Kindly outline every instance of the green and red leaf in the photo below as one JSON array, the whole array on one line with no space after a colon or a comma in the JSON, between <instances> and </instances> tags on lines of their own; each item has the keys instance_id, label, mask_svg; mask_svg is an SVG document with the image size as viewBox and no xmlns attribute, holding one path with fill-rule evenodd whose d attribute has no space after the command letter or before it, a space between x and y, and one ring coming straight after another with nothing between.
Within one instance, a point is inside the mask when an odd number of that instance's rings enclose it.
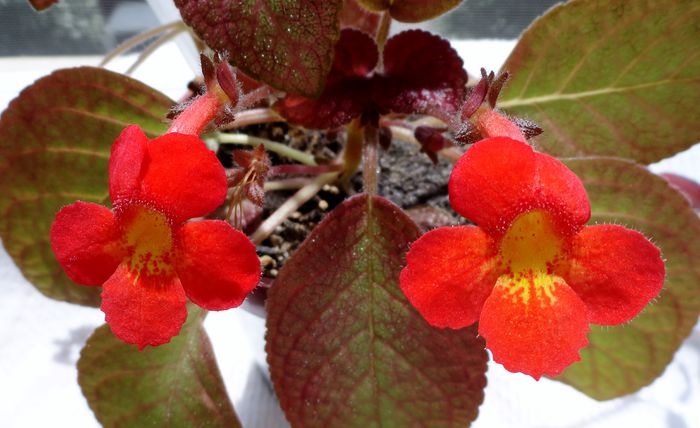
<instances>
[{"instance_id":1,"label":"green and red leaf","mask_svg":"<svg viewBox=\"0 0 700 428\"><path fill-rule=\"evenodd\" d=\"M399 275L409 244L421 235L418 227L398 208L383 198L361 195L346 201L332 212L312 233L285 265L268 296L267 349L273 383L285 414L293 427L329 427L406 426L465 427L476 417L485 384L486 354L474 327L457 331L436 329L429 326L408 302L399 288Z\"/></svg>"},{"instance_id":2,"label":"green and red leaf","mask_svg":"<svg viewBox=\"0 0 700 428\"><path fill-rule=\"evenodd\" d=\"M700 38L700 9L694 0L629 1L625 0L595 1L574 0L553 8L526 31L502 68L513 76L503 91L498 105L509 113L531 119L546 131L536 141L542 151L559 156L606 155L630 158L643 163L650 163L687 149L700 140L700 48L697 42Z\"/></svg>"},{"instance_id":3,"label":"green and red leaf","mask_svg":"<svg viewBox=\"0 0 700 428\"><path fill-rule=\"evenodd\" d=\"M420 22L434 18L452 9L461 3L462 0L357 0L368 9L372 11L385 11L390 14L392 18L402 22Z\"/></svg>"},{"instance_id":4,"label":"green and red leaf","mask_svg":"<svg viewBox=\"0 0 700 428\"><path fill-rule=\"evenodd\" d=\"M9 105L0 118L0 218L0 236L6 249L26 278L48 297L80 304L98 306L100 289L78 286L68 279L52 253L49 241L51 223L60 208L77 200L102 203L109 200L108 179L108 163L111 145L124 127L137 122L153 137L166 129L163 119L172 103L169 99L151 88L135 80L103 69L83 67L57 71L28 87Z\"/></svg>"},{"instance_id":5,"label":"green and red leaf","mask_svg":"<svg viewBox=\"0 0 700 428\"><path fill-rule=\"evenodd\" d=\"M339 35L339 14L342 7L342 0L256 0L252 1L208 0L175 0L185 22L192 27L197 35L215 50L228 53L231 63L240 68L251 77L279 89L290 93L312 97L318 96L323 89L326 77L331 67L333 56L333 47Z\"/></svg>"},{"instance_id":6,"label":"green and red leaf","mask_svg":"<svg viewBox=\"0 0 700 428\"><path fill-rule=\"evenodd\" d=\"M599 400L610 399L634 392L649 384L661 375L684 340L690 333L700 314L700 270L696 262L700 259L700 219L689 205L688 201L663 179L632 163L610 158L591 158L567 161L567 165L581 178L588 191L592 208L592 222L624 224L640 231L654 242L661 250L666 263L666 281L659 297L631 322L616 328L592 326L589 336L589 346L581 351L582 361L569 367L558 379Z\"/></svg>"},{"instance_id":7,"label":"green and red leaf","mask_svg":"<svg viewBox=\"0 0 700 428\"><path fill-rule=\"evenodd\" d=\"M174 337L170 343L140 351L135 346L124 343L115 337L106 325L96 329L83 348L78 365L78 381L91 409L103 427L134 426L205 427L241 427L223 383L209 339L202 325L206 312L190 306L189 319L184 325L179 336Z\"/></svg>"}]
</instances>

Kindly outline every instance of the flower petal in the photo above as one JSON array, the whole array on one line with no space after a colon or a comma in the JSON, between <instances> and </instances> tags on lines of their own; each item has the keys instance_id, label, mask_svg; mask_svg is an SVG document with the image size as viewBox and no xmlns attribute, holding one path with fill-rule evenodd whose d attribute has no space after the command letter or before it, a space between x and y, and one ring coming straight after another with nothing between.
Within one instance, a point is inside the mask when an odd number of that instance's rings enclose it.
<instances>
[{"instance_id":1,"label":"flower petal","mask_svg":"<svg viewBox=\"0 0 700 428\"><path fill-rule=\"evenodd\" d=\"M473 145L457 162L451 174L448 187L450 203L459 214L483 227L488 231L504 231L518 214L531 206L522 207L523 202L532 202L536 167L535 153L529 145L504 137L493 137L481 141Z\"/></svg>"},{"instance_id":2,"label":"flower petal","mask_svg":"<svg viewBox=\"0 0 700 428\"><path fill-rule=\"evenodd\" d=\"M176 269L185 291L192 302L208 310L222 310L239 306L250 292L257 286L260 278L260 264L254 245L244 234L222 221L209 220L187 223L177 232L178 252Z\"/></svg>"},{"instance_id":3,"label":"flower petal","mask_svg":"<svg viewBox=\"0 0 700 428\"><path fill-rule=\"evenodd\" d=\"M119 248L118 242L119 232L115 217L110 209L97 204L78 201L61 209L57 215L52 225L50 234L52 249L59 263L70 278L77 283L85 285L101 285L112 275L124 256Z\"/></svg>"},{"instance_id":4,"label":"flower petal","mask_svg":"<svg viewBox=\"0 0 700 428\"><path fill-rule=\"evenodd\" d=\"M191 218L206 215L223 203L227 192L227 181L224 169L217 159L214 153L207 148L204 142L195 136L175 133L168 133L149 142L148 147L148 163L143 175L142 194L145 199L155 204L157 209L169 214L175 223Z\"/></svg>"},{"instance_id":5,"label":"flower petal","mask_svg":"<svg viewBox=\"0 0 700 428\"><path fill-rule=\"evenodd\" d=\"M143 165L147 155L147 149L148 139L139 126L135 125L131 125L124 129L112 146L109 164L109 189L111 200L114 205L118 205L122 199L133 199L140 197L140 187Z\"/></svg>"},{"instance_id":6,"label":"flower petal","mask_svg":"<svg viewBox=\"0 0 700 428\"><path fill-rule=\"evenodd\" d=\"M411 303L431 325L438 327L461 328L472 324L478 320L483 303L490 293L499 275L497 257L497 249L490 237L477 227L468 226L438 228L427 233L413 243L406 257L407 265L402 271L400 277L400 287Z\"/></svg>"},{"instance_id":7,"label":"flower petal","mask_svg":"<svg viewBox=\"0 0 700 428\"><path fill-rule=\"evenodd\" d=\"M568 234L576 232L583 226L590 216L590 207L585 189L579 178L558 160L547 155L536 152L527 144L504 137L493 137L481 141L473 145L457 162L452 172L449 183L450 202L455 210L465 217L485 228L490 233L504 233L519 214L536 209L544 209L551 213L554 220L562 229L563 233Z\"/></svg>"},{"instance_id":8,"label":"flower petal","mask_svg":"<svg viewBox=\"0 0 700 428\"><path fill-rule=\"evenodd\" d=\"M581 359L578 351L589 343L586 337L589 330L585 305L563 279L552 275L540 274L514 279L506 274L499 278L496 286L484 305L479 324L479 334L485 338L487 347L492 351L494 360L512 372L522 372L538 380L542 375L556 376L572 363Z\"/></svg>"},{"instance_id":9,"label":"flower petal","mask_svg":"<svg viewBox=\"0 0 700 428\"><path fill-rule=\"evenodd\" d=\"M613 325L625 322L636 316L662 290L665 274L665 268L659 249L640 233L617 225L598 225L584 228L572 241L568 250L569 261L562 275L587 306L589 321L595 324Z\"/></svg>"},{"instance_id":10,"label":"flower petal","mask_svg":"<svg viewBox=\"0 0 700 428\"><path fill-rule=\"evenodd\" d=\"M186 296L178 279L174 276L162 276L156 277L134 276L125 263L119 266L116 271L103 285L101 310L105 313L105 318L115 336L128 343L135 344L141 349L148 345L155 346L167 343L179 332L187 317Z\"/></svg>"}]
</instances>

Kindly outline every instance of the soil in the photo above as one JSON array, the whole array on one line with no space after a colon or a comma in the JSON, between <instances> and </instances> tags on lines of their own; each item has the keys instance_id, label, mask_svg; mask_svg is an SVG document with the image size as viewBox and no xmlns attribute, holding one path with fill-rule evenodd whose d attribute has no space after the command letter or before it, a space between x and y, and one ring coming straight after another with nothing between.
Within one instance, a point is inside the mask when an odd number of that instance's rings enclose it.
<instances>
[{"instance_id":1,"label":"soil","mask_svg":"<svg viewBox=\"0 0 700 428\"><path fill-rule=\"evenodd\" d=\"M436 165L416 146L395 139L388 150L380 150L379 193L406 210L419 225L425 229L464 222L450 207L447 195L447 184L452 165L449 161L442 160ZM257 247L263 269L263 277L275 278L288 258L326 214L348 197L362 190L361 171L351 179L350 187L346 189L333 185L327 185L314 197L280 225L270 237ZM313 155L321 163L325 163L336 157L342 146L339 139L342 135L320 131L311 131L281 123L245 127L237 131L283 143ZM290 191L266 192L263 219L295 192ZM239 148L250 148L231 145L222 145L217 154L225 167L232 167L231 150ZM275 154L268 152L273 165L289 162Z\"/></svg>"}]
</instances>

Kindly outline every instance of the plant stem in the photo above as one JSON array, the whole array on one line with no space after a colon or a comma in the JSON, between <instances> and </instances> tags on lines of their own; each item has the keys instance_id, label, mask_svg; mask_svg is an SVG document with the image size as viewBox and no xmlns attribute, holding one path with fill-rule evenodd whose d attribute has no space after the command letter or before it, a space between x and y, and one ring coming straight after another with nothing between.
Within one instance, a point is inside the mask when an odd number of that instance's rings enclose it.
<instances>
[{"instance_id":1,"label":"plant stem","mask_svg":"<svg viewBox=\"0 0 700 428\"><path fill-rule=\"evenodd\" d=\"M256 109L245 110L237 113L236 112L234 121L219 128L223 130L228 130L250 125L260 124L274 122L282 122L286 121L273 110L268 108L260 108Z\"/></svg>"},{"instance_id":2,"label":"plant stem","mask_svg":"<svg viewBox=\"0 0 700 428\"><path fill-rule=\"evenodd\" d=\"M292 190L301 188L310 183L311 183L312 179L307 178L295 177L281 180L273 181L269 181L265 182L264 187L264 191Z\"/></svg>"},{"instance_id":3,"label":"plant stem","mask_svg":"<svg viewBox=\"0 0 700 428\"><path fill-rule=\"evenodd\" d=\"M354 119L346 128L346 143L340 156L342 160L343 169L342 182L347 185L360 164L362 155L362 149L363 139L362 128L358 119Z\"/></svg>"},{"instance_id":4,"label":"plant stem","mask_svg":"<svg viewBox=\"0 0 700 428\"><path fill-rule=\"evenodd\" d=\"M329 183L336 179L338 175L337 171L321 175L300 189L291 197L287 200L261 224L251 237L251 241L257 245L261 243L290 215L319 192L324 185Z\"/></svg>"},{"instance_id":5,"label":"plant stem","mask_svg":"<svg viewBox=\"0 0 700 428\"><path fill-rule=\"evenodd\" d=\"M317 164L313 156L295 149L283 144L265 139L244 134L220 133L215 138L221 143L248 145L254 147L256 147L261 144L265 146L266 150L272 151L280 155L305 165L310 165L315 166Z\"/></svg>"},{"instance_id":6,"label":"plant stem","mask_svg":"<svg viewBox=\"0 0 700 428\"><path fill-rule=\"evenodd\" d=\"M376 195L378 190L378 173L379 169L378 162L378 130L376 126L372 125L367 125L364 129L364 141L362 161L363 163L363 177L364 191L370 195Z\"/></svg>"},{"instance_id":7,"label":"plant stem","mask_svg":"<svg viewBox=\"0 0 700 428\"><path fill-rule=\"evenodd\" d=\"M184 31L184 27L177 27L167 32L162 34L152 43L145 48L139 55L137 59L127 70L124 74L130 75L153 53L167 42L179 34Z\"/></svg>"},{"instance_id":8,"label":"plant stem","mask_svg":"<svg viewBox=\"0 0 700 428\"><path fill-rule=\"evenodd\" d=\"M275 165L270 168L268 175L271 176L276 176L289 174L298 175L314 176L329 172L340 171L342 170L342 166L338 164L314 165L284 164L280 165Z\"/></svg>"},{"instance_id":9,"label":"plant stem","mask_svg":"<svg viewBox=\"0 0 700 428\"><path fill-rule=\"evenodd\" d=\"M98 66L102 67L116 57L125 52L157 35L173 29L180 31L187 28L183 21L176 21L171 23L162 25L132 37L124 41L106 55Z\"/></svg>"}]
</instances>

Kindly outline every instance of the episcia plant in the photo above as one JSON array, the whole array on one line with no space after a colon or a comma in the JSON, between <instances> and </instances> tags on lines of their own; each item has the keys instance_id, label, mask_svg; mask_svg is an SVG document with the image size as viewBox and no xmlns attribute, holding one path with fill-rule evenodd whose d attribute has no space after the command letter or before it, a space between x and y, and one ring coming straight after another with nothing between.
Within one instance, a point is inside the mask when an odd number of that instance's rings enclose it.
<instances>
[{"instance_id":1,"label":"episcia plant","mask_svg":"<svg viewBox=\"0 0 700 428\"><path fill-rule=\"evenodd\" d=\"M78 381L97 419L105 426L239 426L202 323L207 312L236 308L246 301L265 300L267 355L272 384L288 422L294 427L407 426L469 426L485 396L487 353L507 370L561 381L600 401L634 393L660 376L697 321L700 310L700 224L696 184L677 176L654 176L644 165L678 153L700 140L700 57L696 56L698 7L690 0L641 2L576 0L554 7L524 32L501 71L470 79L450 42L424 30L408 30L389 37L392 20L418 23L454 8L460 1L260 0L255 2L175 0L185 22L166 25L146 54L187 27L201 48L202 81L178 104L127 76L92 67L59 70L27 87L0 117L0 233L5 247L29 281L50 298L102 308L107 325L95 331L80 354ZM450 206L415 207L385 198L384 174L398 145L415 166L427 160L450 173L440 187ZM303 230L299 245L281 240L297 218L324 211ZM427 178L410 170L398 179L403 191Z\"/></svg>"}]
</instances>

